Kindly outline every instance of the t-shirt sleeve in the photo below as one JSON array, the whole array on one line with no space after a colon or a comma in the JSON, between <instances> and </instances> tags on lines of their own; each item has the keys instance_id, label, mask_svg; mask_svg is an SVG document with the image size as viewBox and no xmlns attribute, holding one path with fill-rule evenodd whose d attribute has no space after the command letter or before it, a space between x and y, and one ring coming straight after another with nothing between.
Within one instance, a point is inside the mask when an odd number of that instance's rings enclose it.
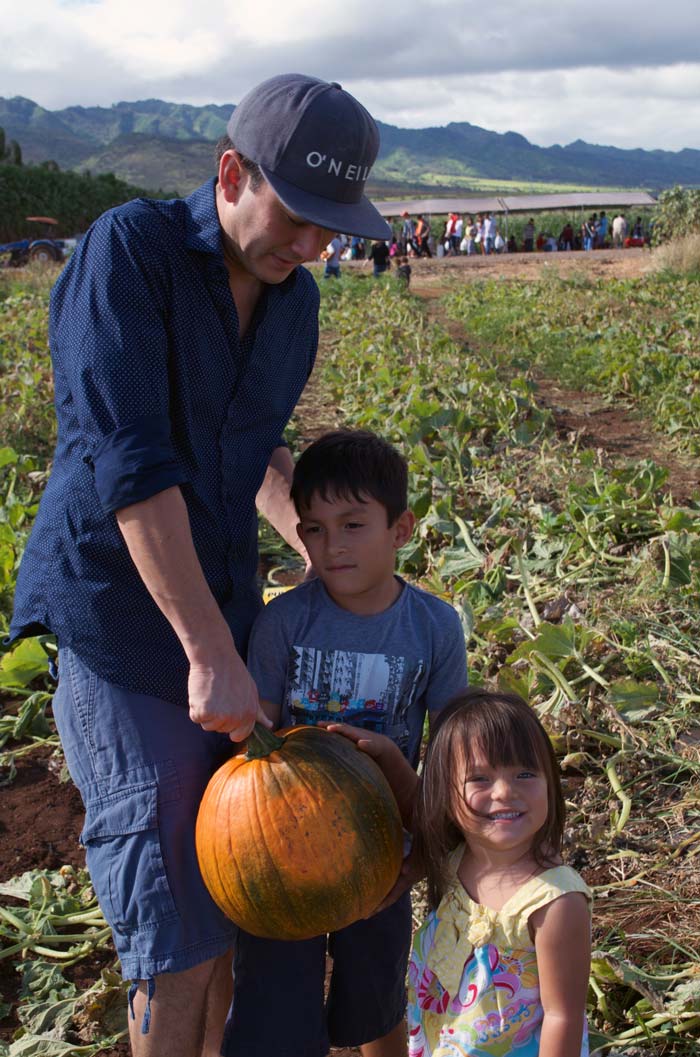
<instances>
[{"instance_id":1,"label":"t-shirt sleeve","mask_svg":"<svg viewBox=\"0 0 700 1057\"><path fill-rule=\"evenodd\" d=\"M65 377L85 445L85 460L94 471L96 488L104 510L108 512L136 503L187 479L183 466L178 462L171 441L168 326L163 256L166 252L155 237L148 238L133 217L108 212L91 227L53 292L51 308L50 338L55 370Z\"/></svg>"},{"instance_id":2,"label":"t-shirt sleeve","mask_svg":"<svg viewBox=\"0 0 700 1057\"><path fill-rule=\"evenodd\" d=\"M247 666L261 697L283 707L285 698L289 660L292 641L292 633L287 615L288 609L284 597L280 599L273 599L260 613L256 619L252 629L248 647ZM287 719L282 713L283 722Z\"/></svg>"},{"instance_id":3,"label":"t-shirt sleeve","mask_svg":"<svg viewBox=\"0 0 700 1057\"><path fill-rule=\"evenodd\" d=\"M435 714L442 710L454 696L466 688L468 681L466 647L462 626L457 613L446 603L440 614L440 627L436 634L436 641L425 696L426 707L429 713Z\"/></svg>"}]
</instances>

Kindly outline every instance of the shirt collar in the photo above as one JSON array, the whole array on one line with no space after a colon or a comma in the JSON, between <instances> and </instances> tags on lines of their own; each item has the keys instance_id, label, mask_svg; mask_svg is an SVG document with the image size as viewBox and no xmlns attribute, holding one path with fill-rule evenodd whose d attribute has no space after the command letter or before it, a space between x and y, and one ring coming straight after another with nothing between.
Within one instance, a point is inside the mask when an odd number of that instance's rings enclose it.
<instances>
[{"instance_id":1,"label":"shirt collar","mask_svg":"<svg viewBox=\"0 0 700 1057\"><path fill-rule=\"evenodd\" d=\"M219 219L216 207L216 179L212 178L184 199L187 213L186 220L186 244L188 248L223 257Z\"/></svg>"},{"instance_id":2,"label":"shirt collar","mask_svg":"<svg viewBox=\"0 0 700 1057\"><path fill-rule=\"evenodd\" d=\"M188 248L201 252L212 254L220 258L223 264L223 250L220 225L216 203L216 192L217 178L211 178L185 199L186 217L186 244ZM268 287L273 291L286 292L294 287L299 269L295 268L284 282Z\"/></svg>"}]
</instances>

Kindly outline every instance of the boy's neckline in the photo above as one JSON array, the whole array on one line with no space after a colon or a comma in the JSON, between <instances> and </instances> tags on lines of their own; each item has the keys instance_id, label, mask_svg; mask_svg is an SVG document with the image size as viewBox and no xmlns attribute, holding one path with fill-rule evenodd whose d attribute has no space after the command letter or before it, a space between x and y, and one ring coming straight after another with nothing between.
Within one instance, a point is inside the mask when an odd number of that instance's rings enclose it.
<instances>
[{"instance_id":1,"label":"boy's neckline","mask_svg":"<svg viewBox=\"0 0 700 1057\"><path fill-rule=\"evenodd\" d=\"M384 605L375 610L371 610L367 612L354 610L342 604L334 598L321 578L317 578L320 584L325 597L328 603L343 613L360 619L381 616L387 613L397 605L404 595L407 584L398 574L393 574L393 582L396 587L396 591L392 599L388 605Z\"/></svg>"}]
</instances>

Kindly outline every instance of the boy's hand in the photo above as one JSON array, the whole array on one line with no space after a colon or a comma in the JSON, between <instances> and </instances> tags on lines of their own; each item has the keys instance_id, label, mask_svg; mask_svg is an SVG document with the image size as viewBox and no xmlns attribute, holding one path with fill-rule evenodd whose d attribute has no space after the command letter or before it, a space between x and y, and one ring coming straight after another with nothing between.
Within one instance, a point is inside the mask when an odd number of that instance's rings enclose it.
<instances>
[{"instance_id":1,"label":"boy's hand","mask_svg":"<svg viewBox=\"0 0 700 1057\"><path fill-rule=\"evenodd\" d=\"M424 878L426 873L423 863L412 849L403 861L399 876L393 887L371 915L372 916L386 909L394 903L415 884Z\"/></svg>"},{"instance_id":2,"label":"boy's hand","mask_svg":"<svg viewBox=\"0 0 700 1057\"><path fill-rule=\"evenodd\" d=\"M396 743L386 736L347 724L323 723L330 732L338 733L355 742L358 748L372 757L380 767L391 788L399 809L403 825L407 830L412 830L414 805L419 783L418 775L405 757Z\"/></svg>"},{"instance_id":3,"label":"boy's hand","mask_svg":"<svg viewBox=\"0 0 700 1057\"><path fill-rule=\"evenodd\" d=\"M379 762L381 757L393 752L401 752L392 740L383 735L347 724L341 723L323 722L318 724L327 728L330 732L338 733L355 742L358 748Z\"/></svg>"}]
</instances>

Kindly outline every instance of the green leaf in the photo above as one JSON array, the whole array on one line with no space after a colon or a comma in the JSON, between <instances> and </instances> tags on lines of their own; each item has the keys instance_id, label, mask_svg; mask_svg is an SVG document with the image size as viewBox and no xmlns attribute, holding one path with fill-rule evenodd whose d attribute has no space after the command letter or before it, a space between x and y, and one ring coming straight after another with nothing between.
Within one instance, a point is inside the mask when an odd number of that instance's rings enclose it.
<instances>
[{"instance_id":1,"label":"green leaf","mask_svg":"<svg viewBox=\"0 0 700 1057\"><path fill-rule=\"evenodd\" d=\"M510 656L507 660L512 661L526 657L534 650L538 651L550 659L558 659L571 657L576 654L575 635L575 628L571 622L565 622L558 625L543 623L539 626L537 635L535 639L521 644Z\"/></svg>"},{"instance_id":2,"label":"green leaf","mask_svg":"<svg viewBox=\"0 0 700 1057\"><path fill-rule=\"evenodd\" d=\"M677 510L669 518L665 525L666 531L671 531L692 530L697 527L697 519L693 519L683 511Z\"/></svg>"},{"instance_id":3,"label":"green leaf","mask_svg":"<svg viewBox=\"0 0 700 1057\"><path fill-rule=\"evenodd\" d=\"M18 456L14 449L6 446L1 448L0 449L0 469L1 469L10 464L17 462Z\"/></svg>"},{"instance_id":4,"label":"green leaf","mask_svg":"<svg viewBox=\"0 0 700 1057\"><path fill-rule=\"evenodd\" d=\"M498 677L498 685L501 690L510 693L514 693L527 700L531 692L534 675L531 671L526 670L521 673L506 665L499 670Z\"/></svg>"},{"instance_id":5,"label":"green leaf","mask_svg":"<svg viewBox=\"0 0 700 1057\"><path fill-rule=\"evenodd\" d=\"M659 692L656 685L648 683L640 683L630 679L623 679L612 682L608 688L608 696L611 703L630 722L640 721L657 712Z\"/></svg>"},{"instance_id":6,"label":"green leaf","mask_svg":"<svg viewBox=\"0 0 700 1057\"><path fill-rule=\"evenodd\" d=\"M26 688L35 678L47 674L48 660L47 655L37 638L28 638L21 640L11 651L4 655L0 664L0 687L11 688Z\"/></svg>"}]
</instances>

